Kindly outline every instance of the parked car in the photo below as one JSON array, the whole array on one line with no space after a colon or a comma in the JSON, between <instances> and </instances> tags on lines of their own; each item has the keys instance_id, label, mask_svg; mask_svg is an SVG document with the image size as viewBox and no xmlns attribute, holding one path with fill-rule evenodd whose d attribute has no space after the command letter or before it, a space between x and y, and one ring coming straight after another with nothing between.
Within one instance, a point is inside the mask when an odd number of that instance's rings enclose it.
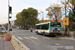
<instances>
[{"instance_id":1,"label":"parked car","mask_svg":"<svg viewBox=\"0 0 75 50\"><path fill-rule=\"evenodd\" d=\"M9 31L12 31L12 27L10 27Z\"/></svg>"},{"instance_id":2,"label":"parked car","mask_svg":"<svg viewBox=\"0 0 75 50\"><path fill-rule=\"evenodd\" d=\"M0 33L5 33L6 32L6 28L4 27L0 27Z\"/></svg>"},{"instance_id":3,"label":"parked car","mask_svg":"<svg viewBox=\"0 0 75 50\"><path fill-rule=\"evenodd\" d=\"M12 31L12 27L11 28L10 26L9 31ZM6 27L6 30L8 30L8 27Z\"/></svg>"}]
</instances>

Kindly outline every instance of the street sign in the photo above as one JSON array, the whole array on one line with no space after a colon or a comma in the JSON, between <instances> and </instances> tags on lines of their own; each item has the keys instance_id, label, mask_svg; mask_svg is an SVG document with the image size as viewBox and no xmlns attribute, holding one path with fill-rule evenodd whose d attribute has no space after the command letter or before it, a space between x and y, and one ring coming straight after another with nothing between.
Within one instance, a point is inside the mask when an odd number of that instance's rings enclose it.
<instances>
[{"instance_id":1,"label":"street sign","mask_svg":"<svg viewBox=\"0 0 75 50\"><path fill-rule=\"evenodd\" d=\"M67 18L63 18L63 25L69 25L69 18L65 17Z\"/></svg>"}]
</instances>

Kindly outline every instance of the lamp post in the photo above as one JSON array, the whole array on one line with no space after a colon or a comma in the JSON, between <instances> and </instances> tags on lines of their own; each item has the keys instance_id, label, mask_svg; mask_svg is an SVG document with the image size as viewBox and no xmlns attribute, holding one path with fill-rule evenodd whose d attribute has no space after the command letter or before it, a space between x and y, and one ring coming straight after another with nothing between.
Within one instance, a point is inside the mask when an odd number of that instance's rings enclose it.
<instances>
[{"instance_id":1,"label":"lamp post","mask_svg":"<svg viewBox=\"0 0 75 50\"><path fill-rule=\"evenodd\" d=\"M67 25L65 25L65 35L67 35ZM65 1L65 19L66 17L66 0Z\"/></svg>"},{"instance_id":2,"label":"lamp post","mask_svg":"<svg viewBox=\"0 0 75 50\"><path fill-rule=\"evenodd\" d=\"M8 34L10 34L9 29L9 0L8 1Z\"/></svg>"}]
</instances>

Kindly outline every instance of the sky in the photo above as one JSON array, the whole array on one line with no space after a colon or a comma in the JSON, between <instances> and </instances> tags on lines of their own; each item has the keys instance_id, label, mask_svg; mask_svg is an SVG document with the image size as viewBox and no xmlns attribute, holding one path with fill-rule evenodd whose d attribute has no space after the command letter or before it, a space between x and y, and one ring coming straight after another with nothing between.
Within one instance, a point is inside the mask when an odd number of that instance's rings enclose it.
<instances>
[{"instance_id":1,"label":"sky","mask_svg":"<svg viewBox=\"0 0 75 50\"><path fill-rule=\"evenodd\" d=\"M44 19L46 17L48 12L44 10L46 10L46 8L48 8L51 4L56 3L60 4L60 0L9 0L9 3L12 8L12 20L15 20L17 18L15 17L17 13L22 11L23 9L27 9L28 7L32 7L38 10L39 13L42 11L44 12L43 16L44 14ZM4 24L8 22L8 0L0 0L0 24ZM39 14L38 17L38 18L42 18L42 14Z\"/></svg>"}]
</instances>

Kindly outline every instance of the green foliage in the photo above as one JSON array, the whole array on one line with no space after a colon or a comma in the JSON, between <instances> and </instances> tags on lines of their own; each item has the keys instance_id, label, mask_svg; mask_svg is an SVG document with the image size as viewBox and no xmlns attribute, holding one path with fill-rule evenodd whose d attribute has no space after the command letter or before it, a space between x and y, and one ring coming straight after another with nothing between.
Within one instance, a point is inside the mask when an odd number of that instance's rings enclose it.
<instances>
[{"instance_id":1,"label":"green foliage","mask_svg":"<svg viewBox=\"0 0 75 50\"><path fill-rule=\"evenodd\" d=\"M4 26L4 27L8 27L8 23L7 22Z\"/></svg>"},{"instance_id":2,"label":"green foliage","mask_svg":"<svg viewBox=\"0 0 75 50\"><path fill-rule=\"evenodd\" d=\"M15 21L15 25L21 26L19 25L24 25L24 21L22 19L21 12L20 12L18 13L17 13L16 17L17 19Z\"/></svg>"},{"instance_id":3,"label":"green foliage","mask_svg":"<svg viewBox=\"0 0 75 50\"><path fill-rule=\"evenodd\" d=\"M1 24L0 27L2 26Z\"/></svg>"},{"instance_id":4,"label":"green foliage","mask_svg":"<svg viewBox=\"0 0 75 50\"><path fill-rule=\"evenodd\" d=\"M73 29L75 29L75 23L73 23L72 26Z\"/></svg>"},{"instance_id":5,"label":"green foliage","mask_svg":"<svg viewBox=\"0 0 75 50\"><path fill-rule=\"evenodd\" d=\"M69 18L69 22L75 22L75 18L74 20L75 15L74 17L72 11L70 11L68 16Z\"/></svg>"},{"instance_id":6,"label":"green foliage","mask_svg":"<svg viewBox=\"0 0 75 50\"><path fill-rule=\"evenodd\" d=\"M25 25L30 24L31 25L35 23L36 22L34 22L37 17L38 13L39 12L35 9L33 8L29 8L27 9L23 9L21 14L22 16L23 21L24 19Z\"/></svg>"},{"instance_id":7,"label":"green foliage","mask_svg":"<svg viewBox=\"0 0 75 50\"><path fill-rule=\"evenodd\" d=\"M21 26L26 25L34 25L39 22L38 18L37 20L38 12L36 9L32 8L27 8L29 9L23 9L21 13L20 11L16 16L17 19L15 21L15 25Z\"/></svg>"}]
</instances>

